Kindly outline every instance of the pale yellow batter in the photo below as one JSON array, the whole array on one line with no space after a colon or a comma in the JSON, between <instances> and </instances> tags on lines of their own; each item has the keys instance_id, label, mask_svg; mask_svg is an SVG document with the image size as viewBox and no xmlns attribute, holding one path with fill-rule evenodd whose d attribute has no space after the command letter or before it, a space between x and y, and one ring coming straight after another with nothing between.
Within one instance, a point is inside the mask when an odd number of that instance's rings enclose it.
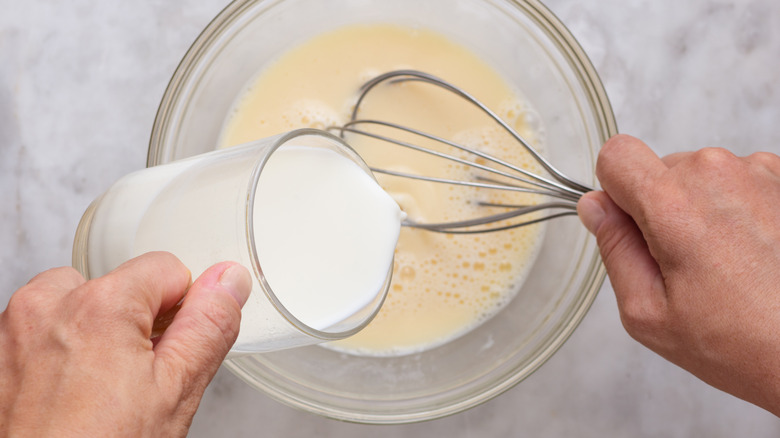
<instances>
[{"instance_id":1,"label":"pale yellow batter","mask_svg":"<svg viewBox=\"0 0 780 438\"><path fill-rule=\"evenodd\" d=\"M237 101L234 112L226 120L221 146L231 146L296 128L307 127L324 128L347 121L360 85L378 73L407 67L430 72L468 90L520 131L531 143L540 143L536 132L528 128L529 111L502 78L474 54L433 32L382 25L347 27L318 37L291 50L266 68ZM431 348L459 336L497 312L516 293L534 257L542 229L534 226L502 232L467 236L446 235L404 228L396 251L393 283L386 302L376 319L357 336L335 343L331 347L358 354L385 355L406 354ZM527 154L492 122L459 99L423 84L407 83L384 87L370 96L360 115L406 124L463 142L531 170L538 169ZM474 199L520 203L537 202L522 195L433 184L379 175L378 180L412 219L424 222L465 219L498 211L472 205ZM347 140L371 166L466 180L473 171L413 152L348 136Z\"/></svg>"}]
</instances>

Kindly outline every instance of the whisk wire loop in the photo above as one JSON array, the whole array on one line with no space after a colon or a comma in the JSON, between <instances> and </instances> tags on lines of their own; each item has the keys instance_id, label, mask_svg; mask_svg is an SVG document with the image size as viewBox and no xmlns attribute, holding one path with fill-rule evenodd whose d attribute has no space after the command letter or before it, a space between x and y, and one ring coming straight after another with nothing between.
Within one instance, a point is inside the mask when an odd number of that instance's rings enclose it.
<instances>
[{"instance_id":1,"label":"whisk wire loop","mask_svg":"<svg viewBox=\"0 0 780 438\"><path fill-rule=\"evenodd\" d=\"M415 129L390 122L366 119L359 119L347 123L339 129L343 132L348 132L362 135L391 143L451 161L528 184L544 190L540 190L515 186L494 180L489 180L509 190L520 191L573 199L576 200L582 193L569 187L534 174L520 167L510 164L491 155L459 144L449 140ZM380 125L424 137L469 153L503 166L528 177L526 178L471 161L390 137L364 130L355 127L364 124ZM428 181L440 181L458 185L467 185L485 187L482 185L476 185L463 181L446 180L379 169L371 169L376 172ZM480 176L474 178L487 179Z\"/></svg>"},{"instance_id":2,"label":"whisk wire loop","mask_svg":"<svg viewBox=\"0 0 780 438\"><path fill-rule=\"evenodd\" d=\"M351 116L351 121L356 120L362 101L372 89L383 82L390 81L397 83L411 81L419 81L434 85L449 91L465 99L477 107L497 123L525 148L553 177L570 187L576 188L584 193L592 189L568 177L556 168L498 115L484 104L466 91L448 82L429 73L415 70L395 70L377 76L367 82L361 87L359 96Z\"/></svg>"},{"instance_id":3,"label":"whisk wire loop","mask_svg":"<svg viewBox=\"0 0 780 438\"><path fill-rule=\"evenodd\" d=\"M328 128L339 132L342 138L348 133L365 136L454 162L514 181L517 185L482 175L473 176L476 181L467 181L412 174L388 169L372 168L373 172L423 181L489 189L506 190L541 195L559 200L527 205L511 205L481 202L475 202L479 206L507 208L511 211L488 215L473 219L436 223L420 223L409 217L403 222L404 226L442 233L459 234L470 234L500 231L535 224L559 217L576 215L576 204L581 195L593 189L570 178L557 169L533 147L514 129L493 111L464 90L428 73L414 70L396 70L379 75L365 83L361 88L349 122L344 125ZM483 152L420 130L383 120L357 119L363 101L371 90L385 82L395 83L417 81L436 86L459 96L478 108L500 126L528 152L550 175L552 180ZM421 146L417 144L367 130L367 126L377 126L440 143L500 166L503 170ZM553 211L545 216L528 216L541 211ZM510 224L505 221L526 217Z\"/></svg>"}]
</instances>

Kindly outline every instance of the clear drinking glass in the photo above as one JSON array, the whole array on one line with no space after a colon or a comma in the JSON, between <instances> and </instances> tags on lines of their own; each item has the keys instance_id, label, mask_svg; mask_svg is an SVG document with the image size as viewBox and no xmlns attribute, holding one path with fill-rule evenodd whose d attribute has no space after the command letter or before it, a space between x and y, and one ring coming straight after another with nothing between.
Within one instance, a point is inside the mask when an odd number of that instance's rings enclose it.
<instances>
[{"instance_id":1,"label":"clear drinking glass","mask_svg":"<svg viewBox=\"0 0 780 438\"><path fill-rule=\"evenodd\" d=\"M338 138L327 133L309 129L303 129L260 140L237 147L219 150L132 173L120 179L87 209L77 229L73 254L73 264L87 279L102 276L129 259L150 251L168 251L177 256L196 276L215 263L226 260L237 261L254 272L252 293L244 308L240 334L231 351L231 357L245 353L266 352L346 338L366 326L379 310L388 290L392 268L391 263L383 286L369 304L329 329L317 330L302 322L284 306L267 282L257 257L254 228L255 191L265 164L276 150L290 144L330 149L348 158L371 176L370 170L356 153ZM262 333L251 333L248 328L252 322L263 327Z\"/></svg>"}]
</instances>

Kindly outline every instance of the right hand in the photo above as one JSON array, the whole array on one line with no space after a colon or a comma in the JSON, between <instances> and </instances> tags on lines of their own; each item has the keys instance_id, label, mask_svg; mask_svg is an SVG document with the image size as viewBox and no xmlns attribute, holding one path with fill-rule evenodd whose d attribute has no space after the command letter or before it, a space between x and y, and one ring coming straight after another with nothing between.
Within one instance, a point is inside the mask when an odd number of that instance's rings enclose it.
<instances>
[{"instance_id":1,"label":"right hand","mask_svg":"<svg viewBox=\"0 0 780 438\"><path fill-rule=\"evenodd\" d=\"M584 224L595 235L616 296L623 325L632 337L669 360L686 369L710 384L780 415L780 157L770 153L758 153L745 157L737 157L723 149L704 149L696 152L676 154L659 159L642 141L621 134L609 140L599 154L596 173L605 191L587 193L579 202L578 211Z\"/></svg>"}]
</instances>

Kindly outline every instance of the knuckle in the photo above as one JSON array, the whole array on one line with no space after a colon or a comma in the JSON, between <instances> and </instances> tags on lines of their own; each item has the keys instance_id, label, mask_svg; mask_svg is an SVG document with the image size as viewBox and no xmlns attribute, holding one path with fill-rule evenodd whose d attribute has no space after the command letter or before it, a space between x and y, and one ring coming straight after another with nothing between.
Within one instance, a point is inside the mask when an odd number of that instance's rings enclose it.
<instances>
[{"instance_id":1,"label":"knuckle","mask_svg":"<svg viewBox=\"0 0 780 438\"><path fill-rule=\"evenodd\" d=\"M169 252L163 251L155 251L143 254L136 259L142 260L146 259L148 261L159 267L163 268L164 271L171 272L186 271L187 269L178 257Z\"/></svg>"},{"instance_id":2,"label":"knuckle","mask_svg":"<svg viewBox=\"0 0 780 438\"><path fill-rule=\"evenodd\" d=\"M214 334L218 333L217 342L229 345L233 343L238 334L240 325L235 310L222 301L210 300L201 312L203 323L208 332Z\"/></svg>"},{"instance_id":3,"label":"knuckle","mask_svg":"<svg viewBox=\"0 0 780 438\"><path fill-rule=\"evenodd\" d=\"M70 286L71 289L79 286L85 282L84 278L79 271L72 267L67 266L65 267L55 268L53 271L59 276L61 277L61 281L67 286Z\"/></svg>"},{"instance_id":4,"label":"knuckle","mask_svg":"<svg viewBox=\"0 0 780 438\"><path fill-rule=\"evenodd\" d=\"M0 314L1 320L11 332L17 333L26 331L25 328L33 321L42 319L38 307L32 303L24 296L19 291L11 297L4 312Z\"/></svg>"},{"instance_id":5,"label":"knuckle","mask_svg":"<svg viewBox=\"0 0 780 438\"><path fill-rule=\"evenodd\" d=\"M620 308L621 321L626 329L631 334L640 333L645 331L649 328L655 326L657 322L653 314L638 299L628 299L623 302Z\"/></svg>"},{"instance_id":6,"label":"knuckle","mask_svg":"<svg viewBox=\"0 0 780 438\"><path fill-rule=\"evenodd\" d=\"M49 269L41 273L32 278L27 284L16 291L11 297L9 301L9 307L20 307L27 308L29 305L35 307L44 305L49 302L55 302L64 295L77 288L84 283L84 279L75 269L68 267Z\"/></svg>"},{"instance_id":7,"label":"knuckle","mask_svg":"<svg viewBox=\"0 0 780 438\"><path fill-rule=\"evenodd\" d=\"M83 276L75 269L71 267L60 267L47 270L37 275L30 280L27 285L32 287L51 290L70 290L79 286L85 282Z\"/></svg>"},{"instance_id":8,"label":"knuckle","mask_svg":"<svg viewBox=\"0 0 780 438\"><path fill-rule=\"evenodd\" d=\"M750 155L746 158L749 162L755 165L758 165L770 170L770 171L780 173L780 156L774 154L769 152L757 152Z\"/></svg>"},{"instance_id":9,"label":"knuckle","mask_svg":"<svg viewBox=\"0 0 780 438\"><path fill-rule=\"evenodd\" d=\"M646 345L650 343L662 333L666 325L666 320L661 312L658 312L654 306L649 305L646 301L638 299L627 300L620 306L620 315L621 321L627 333L633 338L639 342Z\"/></svg>"},{"instance_id":10,"label":"knuckle","mask_svg":"<svg viewBox=\"0 0 780 438\"><path fill-rule=\"evenodd\" d=\"M700 149L699 151L693 153L692 158L696 167L705 170L719 170L731 165L736 162L736 156L725 148L712 147Z\"/></svg>"},{"instance_id":11,"label":"knuckle","mask_svg":"<svg viewBox=\"0 0 780 438\"><path fill-rule=\"evenodd\" d=\"M12 295L5 311L0 314L1 330L11 338L8 339L15 339L15 345L22 351L34 353L45 348L48 355L53 355L60 351L69 349L72 344L63 324L63 301L60 295L53 295L35 286L25 286Z\"/></svg>"},{"instance_id":12,"label":"knuckle","mask_svg":"<svg viewBox=\"0 0 780 438\"><path fill-rule=\"evenodd\" d=\"M43 320L51 310L56 299L43 291L33 287L25 286L14 293L10 298L4 313L14 318L14 320L20 319L25 320Z\"/></svg>"},{"instance_id":13,"label":"knuckle","mask_svg":"<svg viewBox=\"0 0 780 438\"><path fill-rule=\"evenodd\" d=\"M658 274L655 279L642 290L633 290L626 294L619 294L618 299L618 305L621 322L629 335L638 342L659 353L669 350L670 346L676 336L674 329L674 322L677 318L666 297L663 275Z\"/></svg>"}]
</instances>

